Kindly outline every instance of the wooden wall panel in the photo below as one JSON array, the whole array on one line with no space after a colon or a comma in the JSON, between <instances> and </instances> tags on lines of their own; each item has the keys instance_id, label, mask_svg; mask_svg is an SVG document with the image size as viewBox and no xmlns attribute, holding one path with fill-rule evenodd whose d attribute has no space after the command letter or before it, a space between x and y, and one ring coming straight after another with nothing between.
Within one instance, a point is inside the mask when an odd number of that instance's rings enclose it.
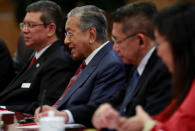
<instances>
[{"instance_id":1,"label":"wooden wall panel","mask_svg":"<svg viewBox=\"0 0 195 131\"><path fill-rule=\"evenodd\" d=\"M126 0L127 2L128 3L138 1L148 1L154 3L157 7L159 9L163 8L178 1L180 0Z\"/></svg>"},{"instance_id":2,"label":"wooden wall panel","mask_svg":"<svg viewBox=\"0 0 195 131\"><path fill-rule=\"evenodd\" d=\"M20 30L19 32L19 30L15 20L14 11L15 8L14 4L7 0L0 0L0 36L6 43L10 51L12 56L14 56L13 55L15 51L17 46L17 42ZM127 4L128 2L139 1L150 1L157 5L158 9L164 8L165 7L179 0L126 0Z\"/></svg>"},{"instance_id":3,"label":"wooden wall panel","mask_svg":"<svg viewBox=\"0 0 195 131\"><path fill-rule=\"evenodd\" d=\"M16 22L14 14L14 10L15 6L10 2L6 0L0 0L0 37L4 40L7 45L12 56L13 56L14 53L16 49L17 45L18 38L19 34L19 29L17 25L16 26Z\"/></svg>"}]
</instances>

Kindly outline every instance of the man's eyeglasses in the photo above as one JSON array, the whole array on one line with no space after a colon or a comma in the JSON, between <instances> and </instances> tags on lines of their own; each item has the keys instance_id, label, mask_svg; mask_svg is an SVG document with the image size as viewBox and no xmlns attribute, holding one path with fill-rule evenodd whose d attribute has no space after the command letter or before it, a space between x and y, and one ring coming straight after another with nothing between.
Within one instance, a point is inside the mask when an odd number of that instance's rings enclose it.
<instances>
[{"instance_id":1,"label":"man's eyeglasses","mask_svg":"<svg viewBox=\"0 0 195 131\"><path fill-rule=\"evenodd\" d=\"M27 23L23 23L23 22L19 24L21 30L25 29L23 28L27 29L31 29L37 26L45 25L47 24L39 24Z\"/></svg>"},{"instance_id":2,"label":"man's eyeglasses","mask_svg":"<svg viewBox=\"0 0 195 131\"><path fill-rule=\"evenodd\" d=\"M70 32L66 32L65 34L65 38L67 38L71 39L73 36L74 35Z\"/></svg>"},{"instance_id":3,"label":"man's eyeglasses","mask_svg":"<svg viewBox=\"0 0 195 131\"><path fill-rule=\"evenodd\" d=\"M124 38L120 40L116 40L112 35L112 41L115 43L119 44L128 39L129 38L133 37L139 33L136 33L134 34L129 35Z\"/></svg>"}]
</instances>

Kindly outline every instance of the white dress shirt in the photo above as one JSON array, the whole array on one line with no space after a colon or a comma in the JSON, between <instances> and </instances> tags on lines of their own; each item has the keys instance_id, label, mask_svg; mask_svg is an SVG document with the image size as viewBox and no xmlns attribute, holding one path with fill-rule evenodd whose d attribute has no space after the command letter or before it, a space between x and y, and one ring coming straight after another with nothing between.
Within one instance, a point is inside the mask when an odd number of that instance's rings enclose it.
<instances>
[{"instance_id":1,"label":"white dress shirt","mask_svg":"<svg viewBox=\"0 0 195 131\"><path fill-rule=\"evenodd\" d=\"M155 49L155 47L153 47L144 57L141 61L137 68L137 70L139 74L140 77L142 75L146 65L148 62L148 61Z\"/></svg>"},{"instance_id":2,"label":"white dress shirt","mask_svg":"<svg viewBox=\"0 0 195 131\"><path fill-rule=\"evenodd\" d=\"M48 48L52 45L50 44L48 45L42 49L38 52L35 52L35 56L37 60Z\"/></svg>"}]
</instances>

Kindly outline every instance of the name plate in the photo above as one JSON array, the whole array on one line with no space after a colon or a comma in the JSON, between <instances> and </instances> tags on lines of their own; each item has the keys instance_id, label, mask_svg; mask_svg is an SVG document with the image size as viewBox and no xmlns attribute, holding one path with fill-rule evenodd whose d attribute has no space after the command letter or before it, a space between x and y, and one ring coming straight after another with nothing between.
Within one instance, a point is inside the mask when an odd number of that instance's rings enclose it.
<instances>
[{"instance_id":1,"label":"name plate","mask_svg":"<svg viewBox=\"0 0 195 131\"><path fill-rule=\"evenodd\" d=\"M31 84L32 83L22 83L21 89L22 88L30 88Z\"/></svg>"}]
</instances>

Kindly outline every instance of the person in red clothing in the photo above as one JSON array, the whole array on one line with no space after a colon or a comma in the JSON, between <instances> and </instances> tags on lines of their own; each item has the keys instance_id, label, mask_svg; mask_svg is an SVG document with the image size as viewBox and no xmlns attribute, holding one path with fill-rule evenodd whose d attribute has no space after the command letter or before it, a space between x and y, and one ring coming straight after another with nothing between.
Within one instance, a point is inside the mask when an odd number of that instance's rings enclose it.
<instances>
[{"instance_id":1,"label":"person in red clothing","mask_svg":"<svg viewBox=\"0 0 195 131\"><path fill-rule=\"evenodd\" d=\"M195 3L189 2L180 2L164 9L158 14L154 20L155 28L155 36L158 47L158 54L169 69L173 77L172 82L173 95L173 99L169 106L161 113L159 115L150 117L142 108L141 106L136 106L136 115L132 117L128 118L120 117L118 119L114 119L104 124L108 126L107 127L116 129L119 131L195 131L195 125L194 127L195 119ZM93 124L96 125L95 121Z\"/></svg>"}]
</instances>

